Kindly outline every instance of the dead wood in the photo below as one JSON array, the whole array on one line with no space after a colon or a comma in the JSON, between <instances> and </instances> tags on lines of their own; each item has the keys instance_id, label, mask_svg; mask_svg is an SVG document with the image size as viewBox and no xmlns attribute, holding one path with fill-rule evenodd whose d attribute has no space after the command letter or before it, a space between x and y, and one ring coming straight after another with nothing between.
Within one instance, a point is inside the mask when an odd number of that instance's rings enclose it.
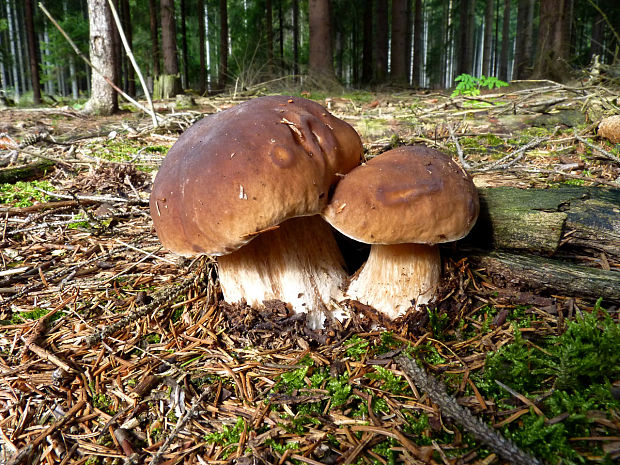
<instances>
[{"instance_id":1,"label":"dead wood","mask_svg":"<svg viewBox=\"0 0 620 465\"><path fill-rule=\"evenodd\" d=\"M20 181L28 181L40 178L48 174L54 165L54 162L49 160L42 160L42 161L11 167L0 168L0 184L5 183L14 183Z\"/></svg>"}]
</instances>

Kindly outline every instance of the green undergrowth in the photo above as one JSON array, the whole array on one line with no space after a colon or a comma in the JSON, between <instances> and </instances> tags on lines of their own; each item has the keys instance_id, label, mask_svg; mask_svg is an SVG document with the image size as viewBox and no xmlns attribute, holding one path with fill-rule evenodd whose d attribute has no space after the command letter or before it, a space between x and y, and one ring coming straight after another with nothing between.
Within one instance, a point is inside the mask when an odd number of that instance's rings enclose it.
<instances>
[{"instance_id":1,"label":"green undergrowth","mask_svg":"<svg viewBox=\"0 0 620 465\"><path fill-rule=\"evenodd\" d=\"M4 204L13 207L17 207L21 208L30 206L37 202L45 202L50 200L50 196L36 189L38 188L47 191L53 191L54 187L47 181L36 180L27 182L21 181L14 183L10 183L0 184L0 204Z\"/></svg>"},{"instance_id":2,"label":"green undergrowth","mask_svg":"<svg viewBox=\"0 0 620 465\"><path fill-rule=\"evenodd\" d=\"M125 139L121 138L106 141L103 145L99 144L93 144L91 148L93 149L97 157L107 160L117 162L128 162L133 160L140 154L158 154L165 155L171 147L161 145L145 146L138 140ZM139 162L134 162L137 169L143 171L148 172L152 171L157 167L154 165L141 164Z\"/></svg>"}]
</instances>

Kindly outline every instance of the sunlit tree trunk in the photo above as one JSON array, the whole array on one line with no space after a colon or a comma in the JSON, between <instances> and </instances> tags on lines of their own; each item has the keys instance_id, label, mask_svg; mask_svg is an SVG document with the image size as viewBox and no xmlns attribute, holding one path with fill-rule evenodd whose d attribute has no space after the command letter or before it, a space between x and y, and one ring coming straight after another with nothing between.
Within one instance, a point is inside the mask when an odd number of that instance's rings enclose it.
<instances>
[{"instance_id":1,"label":"sunlit tree trunk","mask_svg":"<svg viewBox=\"0 0 620 465\"><path fill-rule=\"evenodd\" d=\"M225 87L227 79L228 69L228 42L229 38L228 31L228 21L227 0L219 0L220 20L220 26L219 69L218 84L221 89Z\"/></svg>"},{"instance_id":2,"label":"sunlit tree trunk","mask_svg":"<svg viewBox=\"0 0 620 465\"><path fill-rule=\"evenodd\" d=\"M163 67L163 75L160 76L156 84L154 93L156 97L169 98L181 92L178 52L177 47L175 17L174 0L160 0L161 16L161 31L162 45Z\"/></svg>"},{"instance_id":3,"label":"sunlit tree trunk","mask_svg":"<svg viewBox=\"0 0 620 465\"><path fill-rule=\"evenodd\" d=\"M390 75L392 83L403 84L407 82L406 61L406 38L407 12L407 0L392 0L391 45L391 64Z\"/></svg>"},{"instance_id":4,"label":"sunlit tree trunk","mask_svg":"<svg viewBox=\"0 0 620 465\"><path fill-rule=\"evenodd\" d=\"M494 10L494 6L495 0L486 0L485 17L484 32L483 47L482 70L482 75L487 76L491 75L491 61L493 49L492 47L493 43Z\"/></svg>"},{"instance_id":5,"label":"sunlit tree trunk","mask_svg":"<svg viewBox=\"0 0 620 465\"><path fill-rule=\"evenodd\" d=\"M33 95L33 104L41 104L41 93L38 56L38 42L34 30L34 17L32 0L25 0L25 18L29 55L30 72L31 76Z\"/></svg>"},{"instance_id":6,"label":"sunlit tree trunk","mask_svg":"<svg viewBox=\"0 0 620 465\"><path fill-rule=\"evenodd\" d=\"M335 80L331 34L330 4L329 0L309 0L309 74L322 82Z\"/></svg>"},{"instance_id":7,"label":"sunlit tree trunk","mask_svg":"<svg viewBox=\"0 0 620 465\"><path fill-rule=\"evenodd\" d=\"M14 11L12 7L12 2L9 0L5 3L7 15L7 21L9 41L9 48L11 55L11 63L12 79L14 90L14 97L17 102L21 96L18 70L17 53L17 49L19 45L17 42L14 25Z\"/></svg>"},{"instance_id":8,"label":"sunlit tree trunk","mask_svg":"<svg viewBox=\"0 0 620 465\"><path fill-rule=\"evenodd\" d=\"M375 65L374 76L376 82L381 83L386 81L388 69L388 47L389 43L388 30L388 5L387 0L376 0L375 16L376 22L374 49Z\"/></svg>"},{"instance_id":9,"label":"sunlit tree trunk","mask_svg":"<svg viewBox=\"0 0 620 465\"><path fill-rule=\"evenodd\" d=\"M114 79L116 64L112 38L113 34L112 17L107 0L88 0L88 11L90 31L90 61L100 72L110 80ZM85 106L85 111L92 114L107 115L116 111L118 107L117 94L104 78L97 73L93 71L91 83L91 96Z\"/></svg>"}]
</instances>

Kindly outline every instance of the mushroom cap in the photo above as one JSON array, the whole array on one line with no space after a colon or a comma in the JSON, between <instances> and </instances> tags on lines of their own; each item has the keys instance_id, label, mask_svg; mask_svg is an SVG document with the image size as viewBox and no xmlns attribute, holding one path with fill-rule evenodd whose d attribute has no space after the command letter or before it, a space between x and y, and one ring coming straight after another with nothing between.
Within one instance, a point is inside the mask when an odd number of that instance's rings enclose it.
<instances>
[{"instance_id":1,"label":"mushroom cap","mask_svg":"<svg viewBox=\"0 0 620 465\"><path fill-rule=\"evenodd\" d=\"M359 164L363 150L360 138L351 126L328 113L320 104L305 99L280 96L269 96L251 100L200 120L181 135L166 156L154 181L150 201L151 215L160 241L168 249L181 255L190 256L199 253L222 255L242 247L263 230L271 228L289 218L317 214L326 206L330 188L339 178Z\"/></svg>"},{"instance_id":2,"label":"mushroom cap","mask_svg":"<svg viewBox=\"0 0 620 465\"><path fill-rule=\"evenodd\" d=\"M620 115L615 115L608 117L604 118L600 123L598 129L598 135L609 140L610 142L615 143L620 143Z\"/></svg>"},{"instance_id":3,"label":"mushroom cap","mask_svg":"<svg viewBox=\"0 0 620 465\"><path fill-rule=\"evenodd\" d=\"M323 213L324 218L340 232L358 241L371 244L387 244L414 243L433 244L457 240L465 236L473 226L479 213L478 194L470 176L446 154L421 145L396 148L379 155L348 173L336 187L331 200Z\"/></svg>"}]
</instances>

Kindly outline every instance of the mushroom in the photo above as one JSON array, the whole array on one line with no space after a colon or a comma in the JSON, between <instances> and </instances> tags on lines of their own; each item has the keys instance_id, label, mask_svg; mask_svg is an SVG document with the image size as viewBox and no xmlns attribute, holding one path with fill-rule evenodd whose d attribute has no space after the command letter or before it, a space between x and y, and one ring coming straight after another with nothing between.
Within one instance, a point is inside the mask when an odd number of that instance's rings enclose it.
<instances>
[{"instance_id":1,"label":"mushroom","mask_svg":"<svg viewBox=\"0 0 620 465\"><path fill-rule=\"evenodd\" d=\"M404 314L412 305L418 306L429 302L434 296L440 280L441 262L437 244L457 240L467 235L477 219L479 208L477 191L470 176L447 155L427 147L419 145L396 148L379 155L349 172L337 185L323 216L332 226L345 235L360 242L372 244L368 260L353 277L346 292L346 297L368 304L392 319Z\"/></svg>"},{"instance_id":2,"label":"mushroom","mask_svg":"<svg viewBox=\"0 0 620 465\"><path fill-rule=\"evenodd\" d=\"M360 138L351 126L328 113L320 104L305 99L280 96L271 96L254 99L203 119L182 134L166 156L154 181L150 202L151 214L158 237L166 248L183 256L206 254L217 256L220 283L225 300L232 303L244 300L250 305L257 306L266 300L279 299L291 305L295 312L309 312L309 325L316 327L322 325L324 307L346 278L343 260L330 228L318 215L327 203L330 189L343 175L359 164L363 150Z\"/></svg>"}]
</instances>

